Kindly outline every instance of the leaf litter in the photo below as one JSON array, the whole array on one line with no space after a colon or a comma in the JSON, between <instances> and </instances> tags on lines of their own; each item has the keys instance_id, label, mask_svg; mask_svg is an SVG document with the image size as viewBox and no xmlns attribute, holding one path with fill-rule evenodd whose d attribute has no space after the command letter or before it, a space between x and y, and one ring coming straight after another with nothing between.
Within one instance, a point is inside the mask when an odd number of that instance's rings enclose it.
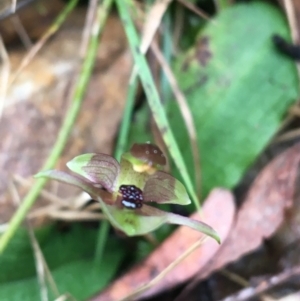
<instances>
[{"instance_id":1,"label":"leaf litter","mask_svg":"<svg viewBox=\"0 0 300 301\"><path fill-rule=\"evenodd\" d=\"M284 221L286 210L292 207L295 190L295 182L297 177L300 159L300 144L296 144L295 146L282 153L270 162L262 171L258 176L252 185L244 202L238 213L235 224L230 234L222 245L218 253L214 258L202 271L197 277L204 279L214 271L219 269L227 264L236 260L260 246L264 239L270 238Z\"/></svg>"},{"instance_id":2,"label":"leaf litter","mask_svg":"<svg viewBox=\"0 0 300 301\"><path fill-rule=\"evenodd\" d=\"M299 178L300 144L298 143L273 159L260 173L256 178L249 190L242 205L237 214L236 220L227 238L215 256L209 262L198 274L196 278L189 284L176 301L180 301L185 300L188 293L200 280L205 279L214 272L219 270L228 264L236 261L243 256L257 249L264 241L272 236L280 228L281 235L278 238L278 233L271 241L273 246L280 252L284 253L282 248L280 249L278 242L281 241L291 240L291 225L295 224L299 214L293 214L289 220L287 212L294 211L298 206L294 205L295 195ZM243 292L250 298L270 288L275 285L270 285L268 277L263 277L268 279L260 282L257 287L242 290L241 294L235 295L229 300L243 300ZM287 268L277 276L293 275L298 271L296 267L299 262L292 261L295 263L291 266L296 268L295 273ZM286 262L284 268L289 267Z\"/></svg>"}]
</instances>

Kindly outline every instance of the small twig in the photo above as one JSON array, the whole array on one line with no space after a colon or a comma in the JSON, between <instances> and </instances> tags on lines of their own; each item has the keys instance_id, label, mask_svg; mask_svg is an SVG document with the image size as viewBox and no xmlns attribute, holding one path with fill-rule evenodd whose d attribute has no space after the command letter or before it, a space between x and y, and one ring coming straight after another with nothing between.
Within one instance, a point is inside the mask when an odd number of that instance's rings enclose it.
<instances>
[{"instance_id":1,"label":"small twig","mask_svg":"<svg viewBox=\"0 0 300 301\"><path fill-rule=\"evenodd\" d=\"M156 2L152 5L151 9L147 15L147 17L143 31L143 38L141 42L140 48L142 53L145 53L146 51L149 47L157 30L168 7L172 0L156 0Z\"/></svg>"},{"instance_id":2,"label":"small twig","mask_svg":"<svg viewBox=\"0 0 300 301\"><path fill-rule=\"evenodd\" d=\"M273 143L279 143L287 141L298 138L300 135L300 129L298 128L291 130L275 138L274 137Z\"/></svg>"},{"instance_id":3,"label":"small twig","mask_svg":"<svg viewBox=\"0 0 300 301\"><path fill-rule=\"evenodd\" d=\"M43 197L52 203L61 206L66 206L66 202L65 201L54 194L46 190L42 189L40 193ZM27 188L31 188L33 184L33 181L28 180L20 176L16 175L14 175L14 180L18 183Z\"/></svg>"},{"instance_id":4,"label":"small twig","mask_svg":"<svg viewBox=\"0 0 300 301\"><path fill-rule=\"evenodd\" d=\"M6 5L5 3L4 5L4 9L2 6L0 9L0 20L2 20L6 18L20 9L25 6L36 0L21 0L23 1L12 0L11 4ZM0 2L3 2L5 0L0 0ZM13 4L16 3L16 5Z\"/></svg>"},{"instance_id":5,"label":"small twig","mask_svg":"<svg viewBox=\"0 0 300 301\"><path fill-rule=\"evenodd\" d=\"M287 17L291 31L292 37L292 39L294 43L298 43L300 38L299 36L297 22L293 4L294 3L290 0L284 0L284 5L287 16Z\"/></svg>"},{"instance_id":6,"label":"small twig","mask_svg":"<svg viewBox=\"0 0 300 301\"><path fill-rule=\"evenodd\" d=\"M291 0L283 0L284 6L286 13L289 25L291 31L292 39L293 43L297 43L300 42L300 37L297 24L296 16L293 3ZM296 63L298 73L298 77L300 80L300 63Z\"/></svg>"},{"instance_id":7,"label":"small twig","mask_svg":"<svg viewBox=\"0 0 300 301\"><path fill-rule=\"evenodd\" d=\"M64 294L55 299L54 301L65 301L71 299L73 301L77 301L77 299L76 299L71 295L69 293L65 293L67 294Z\"/></svg>"},{"instance_id":8,"label":"small twig","mask_svg":"<svg viewBox=\"0 0 300 301\"><path fill-rule=\"evenodd\" d=\"M254 287L250 287L243 289L237 293L218 301L244 301L257 296L266 291L286 281L295 276L299 276L300 274L300 265L298 265L283 272L274 276L273 276L266 280L261 282L258 286Z\"/></svg>"},{"instance_id":9,"label":"small twig","mask_svg":"<svg viewBox=\"0 0 300 301\"><path fill-rule=\"evenodd\" d=\"M15 13L16 12L16 8L17 0L12 0L12 4L11 9L12 13Z\"/></svg>"},{"instance_id":10,"label":"small twig","mask_svg":"<svg viewBox=\"0 0 300 301\"><path fill-rule=\"evenodd\" d=\"M200 152L198 147L197 138L197 134L194 122L194 120L189 107L186 99L183 93L180 89L176 79L173 73L168 64L165 60L160 50L154 40L151 45L151 48L156 58L160 64L166 76L173 91L173 93L176 99L188 131L192 152L194 161L194 165L196 185L197 194L199 199L201 199L201 183L200 162Z\"/></svg>"},{"instance_id":11,"label":"small twig","mask_svg":"<svg viewBox=\"0 0 300 301\"><path fill-rule=\"evenodd\" d=\"M3 109L6 97L8 87L9 83L10 69L10 62L9 57L2 39L1 34L0 36L0 62L2 66L1 68L2 72L1 73L0 92L0 120L1 118Z\"/></svg>"},{"instance_id":12,"label":"small twig","mask_svg":"<svg viewBox=\"0 0 300 301\"><path fill-rule=\"evenodd\" d=\"M243 287L247 287L249 286L249 282L245 279L237 274L232 272L227 269L222 269L218 272L224 276L229 279L233 282L238 284L242 286Z\"/></svg>"},{"instance_id":13,"label":"small twig","mask_svg":"<svg viewBox=\"0 0 300 301\"><path fill-rule=\"evenodd\" d=\"M106 218L103 214L95 212L87 211L64 210L54 205L50 205L34 210L28 214L28 218L31 219L37 218L46 217L56 220L73 221L90 221L105 220Z\"/></svg>"},{"instance_id":14,"label":"small twig","mask_svg":"<svg viewBox=\"0 0 300 301\"><path fill-rule=\"evenodd\" d=\"M52 35L59 29L69 14L74 8L77 4L78 0L70 0L66 7L59 15L54 22L42 37L30 50L25 56L22 60L18 68L13 75L10 81L10 85L12 84L23 70L31 61L34 57L41 49Z\"/></svg>"},{"instance_id":15,"label":"small twig","mask_svg":"<svg viewBox=\"0 0 300 301\"><path fill-rule=\"evenodd\" d=\"M52 203L52 204L36 209L29 213L28 218L31 219L39 217L48 217L54 219L64 220L69 221L89 221L105 219L104 215L100 213L92 212L92 211L100 209L100 206L97 202L89 206L85 207L84 211L80 211L75 209L80 209L87 201L82 202L78 205L74 206L74 202L69 203L65 200L60 198L54 194L46 190L42 189L40 193L43 197ZM23 178L23 177L17 175L13 176L15 181L25 187L32 187L32 182ZM78 198L82 198L82 194L78 197Z\"/></svg>"},{"instance_id":16,"label":"small twig","mask_svg":"<svg viewBox=\"0 0 300 301\"><path fill-rule=\"evenodd\" d=\"M89 4L87 13L85 21L85 24L82 36L82 41L80 47L79 53L81 58L83 58L87 51L87 50L91 35L91 30L95 17L97 10L97 4L98 0L89 0Z\"/></svg>"},{"instance_id":17,"label":"small twig","mask_svg":"<svg viewBox=\"0 0 300 301\"><path fill-rule=\"evenodd\" d=\"M135 300L136 297L148 289L152 287L158 283L160 281L174 268L182 261L194 251L203 244L207 237L203 236L174 261L159 274L149 282L143 285L142 285L131 294L127 296L124 298L117 300L120 301L126 301Z\"/></svg>"},{"instance_id":18,"label":"small twig","mask_svg":"<svg viewBox=\"0 0 300 301\"><path fill-rule=\"evenodd\" d=\"M73 221L93 221L106 220L106 216L103 214L94 212L78 211L69 211L55 210L57 211L52 211L48 213L48 216L56 220Z\"/></svg>"},{"instance_id":19,"label":"small twig","mask_svg":"<svg viewBox=\"0 0 300 301\"><path fill-rule=\"evenodd\" d=\"M226 277L230 280L239 285L242 287L246 288L249 287L250 283L247 280L236 274L231 272L227 269L222 269L218 272L221 274ZM180 301L187 300L189 292L193 290L196 286L202 279L198 277L194 277L196 278L193 278L176 298L174 301ZM261 297L266 297L265 295Z\"/></svg>"},{"instance_id":20,"label":"small twig","mask_svg":"<svg viewBox=\"0 0 300 301\"><path fill-rule=\"evenodd\" d=\"M17 33L25 48L28 50L33 46L32 42L23 25L18 15L14 15L13 17L12 15L11 21Z\"/></svg>"},{"instance_id":21,"label":"small twig","mask_svg":"<svg viewBox=\"0 0 300 301\"><path fill-rule=\"evenodd\" d=\"M175 50L176 53L178 53L180 48L179 45L180 45L181 37L184 26L184 10L185 10L183 6L178 4L175 8L174 26L173 33L173 46Z\"/></svg>"},{"instance_id":22,"label":"small twig","mask_svg":"<svg viewBox=\"0 0 300 301\"><path fill-rule=\"evenodd\" d=\"M180 3L184 6L195 13L196 14L207 21L212 21L209 15L206 14L205 11L198 9L193 3L183 0L178 0L176 1Z\"/></svg>"},{"instance_id":23,"label":"small twig","mask_svg":"<svg viewBox=\"0 0 300 301\"><path fill-rule=\"evenodd\" d=\"M41 301L49 301L48 294L48 290L46 281L46 277L48 277L52 288L55 295L59 297L59 292L55 283L48 268L47 264L44 257L34 233L32 226L29 220L25 219L26 225L32 247L34 253L36 270L39 284L40 285ZM21 202L19 195L15 186L11 181L8 186L10 192L13 200L16 206L19 206Z\"/></svg>"},{"instance_id":24,"label":"small twig","mask_svg":"<svg viewBox=\"0 0 300 301\"><path fill-rule=\"evenodd\" d=\"M292 116L300 117L300 109L299 104L300 104L298 100L297 103L289 109L289 114L294 115Z\"/></svg>"}]
</instances>

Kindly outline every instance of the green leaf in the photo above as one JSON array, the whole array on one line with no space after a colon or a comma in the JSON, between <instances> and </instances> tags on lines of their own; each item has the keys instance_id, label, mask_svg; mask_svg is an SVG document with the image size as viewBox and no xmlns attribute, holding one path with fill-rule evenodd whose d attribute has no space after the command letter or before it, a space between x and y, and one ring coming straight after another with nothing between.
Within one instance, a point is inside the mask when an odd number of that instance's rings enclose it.
<instances>
[{"instance_id":1,"label":"green leaf","mask_svg":"<svg viewBox=\"0 0 300 301\"><path fill-rule=\"evenodd\" d=\"M172 204L187 205L191 203L191 201L183 184L179 181L170 175L161 171L159 171L149 177L146 183L144 190L144 201L147 202L168 203Z\"/></svg>"},{"instance_id":2,"label":"green leaf","mask_svg":"<svg viewBox=\"0 0 300 301\"><path fill-rule=\"evenodd\" d=\"M115 273L123 257L122 244L113 238L108 241L100 266L94 266L94 252L97 234L97 229L93 229L74 224L73 226L63 231L54 226L45 227L36 231L36 235L55 281L61 294L68 292L74 296L77 300L84 300L94 294L108 284ZM0 301L25 301L40 300L40 291L36 275L33 252L27 233L24 229L20 229L16 234L8 247L0 258L1 273L0 274ZM55 299L54 293L49 293L50 301Z\"/></svg>"},{"instance_id":3,"label":"green leaf","mask_svg":"<svg viewBox=\"0 0 300 301\"><path fill-rule=\"evenodd\" d=\"M105 188L110 192L114 191L116 183L120 170L120 166L118 162L112 157L105 154L101 154L92 153L88 154L79 155L67 163L68 168L72 171L86 178L95 184Z\"/></svg>"},{"instance_id":4,"label":"green leaf","mask_svg":"<svg viewBox=\"0 0 300 301\"><path fill-rule=\"evenodd\" d=\"M126 146L126 150L130 148L134 143L143 143L146 141L154 141L153 135L152 134L149 130L150 126L149 124L150 122L149 118L151 113L147 104L148 103L144 103L137 111L134 115L134 117L132 121Z\"/></svg>"},{"instance_id":5,"label":"green leaf","mask_svg":"<svg viewBox=\"0 0 300 301\"><path fill-rule=\"evenodd\" d=\"M201 154L201 167L203 183L203 198L213 187L220 186L230 188L234 187L240 180L246 170L254 161L266 146L279 127L288 109L299 97L297 72L294 62L278 53L272 43L272 34L277 33L289 39L288 26L283 13L273 6L266 3L252 3L235 5L223 11L217 17L214 22L210 22L200 35L195 47L178 59L175 65L175 72L178 82L188 101L196 126L198 137L198 143ZM180 113L175 102L169 101L167 107L171 126L178 142L191 176L194 174L192 155L189 143L189 139ZM181 175L177 170L176 177Z\"/></svg>"}]
</instances>

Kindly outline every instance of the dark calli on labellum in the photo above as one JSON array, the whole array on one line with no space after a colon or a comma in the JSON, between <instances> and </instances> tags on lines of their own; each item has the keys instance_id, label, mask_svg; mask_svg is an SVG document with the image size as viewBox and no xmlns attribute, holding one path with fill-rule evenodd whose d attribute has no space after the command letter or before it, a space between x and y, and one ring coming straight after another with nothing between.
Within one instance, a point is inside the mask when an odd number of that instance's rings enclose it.
<instances>
[{"instance_id":1,"label":"dark calli on labellum","mask_svg":"<svg viewBox=\"0 0 300 301\"><path fill-rule=\"evenodd\" d=\"M99 202L103 213L115 228L122 231L129 236L142 235L150 232L156 229L165 223L169 223L181 225L185 225L208 235L219 241L217 233L209 226L202 222L175 214L163 211L154 207L147 205L153 201L159 204L168 203L183 205L187 205L191 203L185 188L182 183L169 174L164 172L159 169L166 164L166 157L156 145L148 143L142 144L134 144L129 152L123 154L120 163L111 156L104 154L90 153L77 156L67 164L68 168L75 174L54 170L40 172L36 177L43 177L60 181L72 185L76 186L87 192L91 197Z\"/></svg>"},{"instance_id":2,"label":"dark calli on labellum","mask_svg":"<svg viewBox=\"0 0 300 301\"><path fill-rule=\"evenodd\" d=\"M133 185L121 185L119 190L122 196L122 198L121 202L124 207L130 209L134 209L141 208L143 204L143 193L140 189Z\"/></svg>"}]
</instances>

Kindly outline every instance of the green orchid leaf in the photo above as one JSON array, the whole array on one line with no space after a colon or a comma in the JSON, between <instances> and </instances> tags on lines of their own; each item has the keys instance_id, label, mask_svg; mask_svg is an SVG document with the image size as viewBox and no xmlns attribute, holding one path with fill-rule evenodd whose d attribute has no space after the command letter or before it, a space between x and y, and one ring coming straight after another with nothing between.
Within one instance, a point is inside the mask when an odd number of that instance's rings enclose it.
<instances>
[{"instance_id":1,"label":"green orchid leaf","mask_svg":"<svg viewBox=\"0 0 300 301\"><path fill-rule=\"evenodd\" d=\"M279 9L265 1L237 1L244 2L232 6L216 15L215 22L207 22L207 26L201 30L200 34L193 47L177 59L174 65L174 73L181 89L184 93L195 123L198 144L201 154L202 197L206 196L212 188L219 187L233 188L241 179L245 172L253 163L268 144L280 127L289 108L299 97L299 81L295 62L276 51L271 38L275 32L290 41L290 31L284 15ZM166 101L166 107L171 125L191 176L194 174L192 151L189 141L189 136L180 111L175 101ZM174 176L181 177L181 171L174 168Z\"/></svg>"},{"instance_id":2,"label":"green orchid leaf","mask_svg":"<svg viewBox=\"0 0 300 301\"><path fill-rule=\"evenodd\" d=\"M147 180L144 190L144 201L146 202L169 203L183 205L187 205L191 203L191 201L183 184L175 178L168 174L161 171L159 171L154 174L150 176Z\"/></svg>"},{"instance_id":3,"label":"green orchid leaf","mask_svg":"<svg viewBox=\"0 0 300 301\"><path fill-rule=\"evenodd\" d=\"M90 154L84 154L76 157L67 163L68 168L72 171L86 178L90 181L94 183L98 188L104 188L110 192L114 192L116 181L120 171L120 166L118 162L112 157L108 155L104 154L88 153Z\"/></svg>"},{"instance_id":4,"label":"green orchid leaf","mask_svg":"<svg viewBox=\"0 0 300 301\"><path fill-rule=\"evenodd\" d=\"M196 230L203 233L204 234L215 239L218 243L220 243L220 239L217 233L213 228L206 224L200 221L195 220L190 218L175 214L163 211L153 207L144 205L140 210L141 213L147 216L162 216L166 219L166 223L167 223L186 226Z\"/></svg>"},{"instance_id":5,"label":"green orchid leaf","mask_svg":"<svg viewBox=\"0 0 300 301\"><path fill-rule=\"evenodd\" d=\"M125 253L123 249L124 245L121 240L111 236L106 243L102 259L100 264L95 263L93 249L95 251L98 234L98 230L92 227L88 227L81 223L67 224L67 231L62 231L62 229L55 224L39 227L34 230L36 238L50 270L51 274L61 295L67 292L74 297L66 300L86 300L90 298L110 283L112 280L124 258ZM30 240L26 229L22 228L17 231L8 247L0 257L0 265L1 269L0 278L0 301L16 301L61 300L53 290L51 284L48 286L48 298L41 298L40 288L41 288L36 272L36 264ZM50 279L46 276L46 280Z\"/></svg>"},{"instance_id":6,"label":"green orchid leaf","mask_svg":"<svg viewBox=\"0 0 300 301\"><path fill-rule=\"evenodd\" d=\"M111 206L104 203L101 198L98 198L102 209L105 214L108 218L112 225L116 228L120 230L129 236L137 236L146 234L155 230L168 221L168 217L166 213L160 210L157 210L162 214L150 215L145 215L140 213L141 209L138 210L124 209L117 208L116 206ZM141 208L152 207L145 205Z\"/></svg>"},{"instance_id":7,"label":"green orchid leaf","mask_svg":"<svg viewBox=\"0 0 300 301\"><path fill-rule=\"evenodd\" d=\"M49 171L44 171L40 172L33 177L38 178L45 178L59 181L60 182L74 186L75 186L85 191L91 195L91 197L95 197L99 194L99 190L93 186L93 183L91 183L85 179L83 179L77 176L69 174L65 172L56 170L47 170Z\"/></svg>"}]
</instances>

